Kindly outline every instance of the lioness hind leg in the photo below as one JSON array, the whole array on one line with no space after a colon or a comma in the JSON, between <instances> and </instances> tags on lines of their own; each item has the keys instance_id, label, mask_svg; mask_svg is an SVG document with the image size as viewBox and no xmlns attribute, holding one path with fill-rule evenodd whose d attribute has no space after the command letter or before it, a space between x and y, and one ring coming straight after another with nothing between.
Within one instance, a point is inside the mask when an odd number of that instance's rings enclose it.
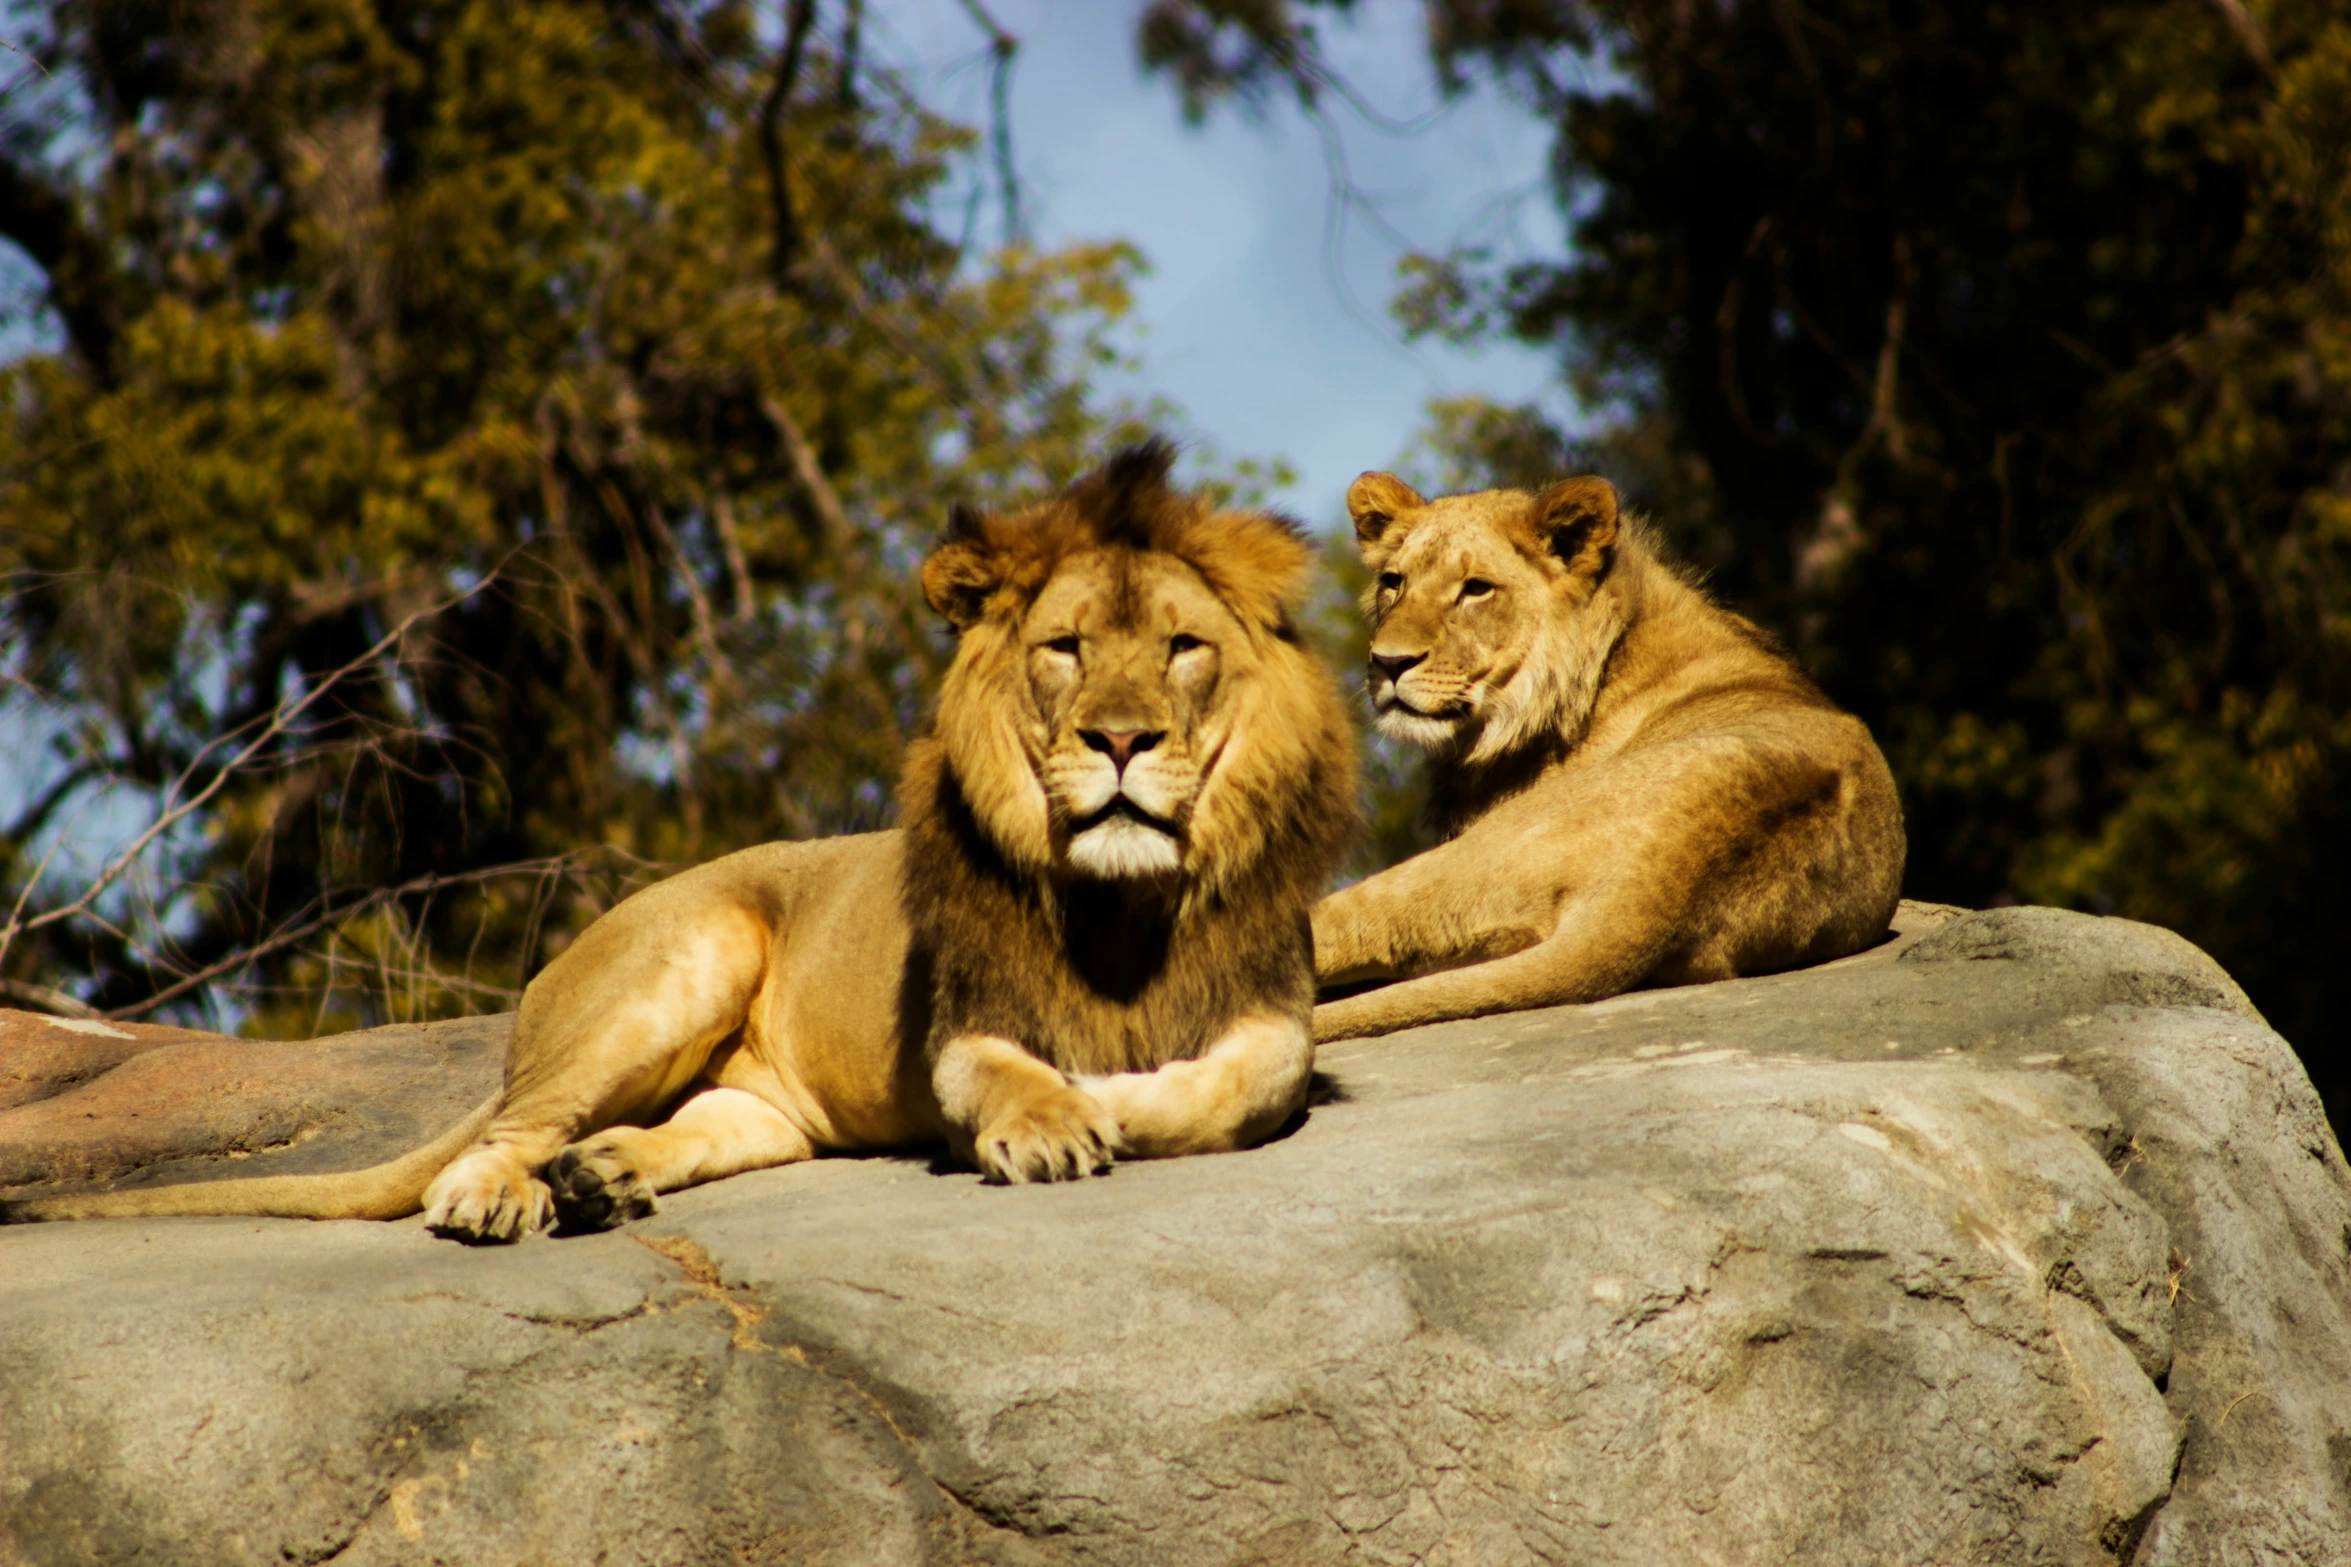
<instances>
[{"instance_id":1,"label":"lioness hind leg","mask_svg":"<svg viewBox=\"0 0 2351 1567\"><path fill-rule=\"evenodd\" d=\"M653 1127L615 1126L564 1148L546 1168L556 1212L568 1230L602 1230L653 1212L657 1194L751 1170L809 1159L815 1152L809 1138L779 1110L754 1094L738 1089L711 1086L693 1094L665 1121Z\"/></svg>"}]
</instances>

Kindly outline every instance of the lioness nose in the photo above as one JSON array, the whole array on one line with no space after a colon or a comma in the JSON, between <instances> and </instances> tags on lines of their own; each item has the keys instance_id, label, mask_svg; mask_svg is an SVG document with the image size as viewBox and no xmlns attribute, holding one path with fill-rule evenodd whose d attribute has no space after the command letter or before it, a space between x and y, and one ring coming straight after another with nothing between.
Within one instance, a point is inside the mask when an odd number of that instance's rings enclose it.
<instances>
[{"instance_id":1,"label":"lioness nose","mask_svg":"<svg viewBox=\"0 0 2351 1567\"><path fill-rule=\"evenodd\" d=\"M1424 661L1427 655L1423 653L1394 655L1372 652L1369 656L1369 662L1373 668L1386 676L1392 683L1411 668Z\"/></svg>"},{"instance_id":2,"label":"lioness nose","mask_svg":"<svg viewBox=\"0 0 2351 1567\"><path fill-rule=\"evenodd\" d=\"M1164 733L1134 729L1112 730L1081 730L1081 739L1091 748L1109 755L1117 769L1122 772L1133 755L1153 750L1164 737Z\"/></svg>"}]
</instances>

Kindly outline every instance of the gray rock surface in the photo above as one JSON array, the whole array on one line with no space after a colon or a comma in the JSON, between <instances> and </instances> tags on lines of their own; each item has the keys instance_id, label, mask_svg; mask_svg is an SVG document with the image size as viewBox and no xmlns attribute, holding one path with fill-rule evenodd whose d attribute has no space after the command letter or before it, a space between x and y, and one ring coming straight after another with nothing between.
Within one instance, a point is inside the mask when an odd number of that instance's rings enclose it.
<instances>
[{"instance_id":1,"label":"gray rock surface","mask_svg":"<svg viewBox=\"0 0 2351 1567\"><path fill-rule=\"evenodd\" d=\"M2045 910L1909 909L1897 941L1813 971L1424 1029L1324 1051L1332 1093L1290 1137L1250 1154L1134 1166L1070 1187L991 1189L918 1158L829 1161L684 1192L624 1232L471 1251L400 1226L239 1220L112 1221L0 1231L0 1560L12 1563L1727 1563L2316 1563L2351 1558L2351 1176L2298 1062L2208 958L2162 930Z\"/></svg>"},{"instance_id":2,"label":"gray rock surface","mask_svg":"<svg viewBox=\"0 0 2351 1567\"><path fill-rule=\"evenodd\" d=\"M176 1028L65 1019L0 1008L0 1196L14 1190L103 1190L250 1174L349 1169L425 1141L478 1104L499 1084L511 1016L485 1017L350 1033L314 1042L251 1040Z\"/></svg>"}]
</instances>

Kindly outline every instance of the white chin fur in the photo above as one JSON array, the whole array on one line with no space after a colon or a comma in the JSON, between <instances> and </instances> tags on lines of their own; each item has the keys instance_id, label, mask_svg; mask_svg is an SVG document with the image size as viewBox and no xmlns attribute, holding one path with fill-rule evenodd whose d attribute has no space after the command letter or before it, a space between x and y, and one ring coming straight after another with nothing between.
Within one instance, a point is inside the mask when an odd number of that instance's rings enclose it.
<instances>
[{"instance_id":1,"label":"white chin fur","mask_svg":"<svg viewBox=\"0 0 2351 1567\"><path fill-rule=\"evenodd\" d=\"M1105 880L1160 876L1181 870L1181 851L1174 837L1142 823L1125 818L1114 818L1071 838L1068 857L1073 867L1087 875Z\"/></svg>"},{"instance_id":2,"label":"white chin fur","mask_svg":"<svg viewBox=\"0 0 2351 1567\"><path fill-rule=\"evenodd\" d=\"M1451 746L1459 736L1459 720L1439 719L1412 712L1400 706L1394 706L1378 713L1375 726L1383 735L1432 750Z\"/></svg>"}]
</instances>

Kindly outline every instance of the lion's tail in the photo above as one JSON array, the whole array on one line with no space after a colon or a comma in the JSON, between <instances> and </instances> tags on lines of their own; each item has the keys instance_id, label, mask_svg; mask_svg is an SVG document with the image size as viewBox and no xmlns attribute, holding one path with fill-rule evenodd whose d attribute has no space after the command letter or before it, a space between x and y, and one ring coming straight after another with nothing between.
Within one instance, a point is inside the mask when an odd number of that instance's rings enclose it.
<instances>
[{"instance_id":1,"label":"lion's tail","mask_svg":"<svg viewBox=\"0 0 2351 1567\"><path fill-rule=\"evenodd\" d=\"M0 1203L0 1224L115 1216L194 1215L246 1215L338 1219L394 1220L418 1212L430 1181L488 1128L503 1096L496 1094L434 1141L393 1160L361 1170L333 1174L273 1176L201 1182L128 1191L24 1198Z\"/></svg>"}]
</instances>

